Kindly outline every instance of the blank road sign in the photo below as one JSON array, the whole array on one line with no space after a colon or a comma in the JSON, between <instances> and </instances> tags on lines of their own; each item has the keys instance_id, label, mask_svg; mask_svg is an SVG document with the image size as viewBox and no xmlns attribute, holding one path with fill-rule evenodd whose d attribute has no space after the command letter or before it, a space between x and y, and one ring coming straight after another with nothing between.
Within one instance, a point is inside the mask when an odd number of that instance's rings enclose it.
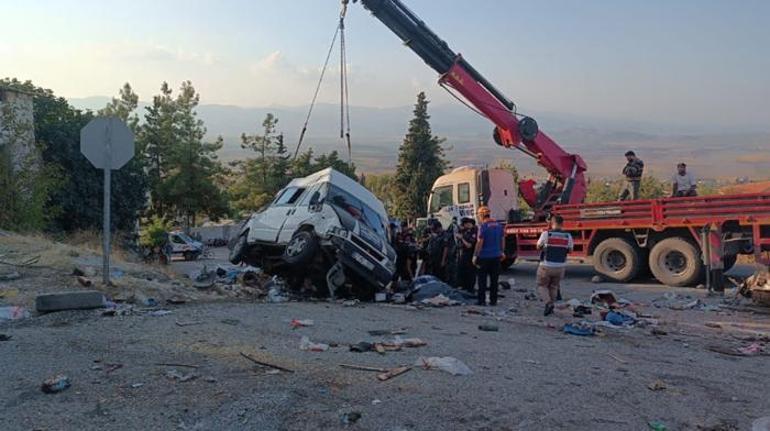
<instances>
[{"instance_id":1,"label":"blank road sign","mask_svg":"<svg viewBox=\"0 0 770 431\"><path fill-rule=\"evenodd\" d=\"M123 121L116 117L97 117L92 120L81 130L80 141L81 153L97 168L101 169L110 168L115 171L125 165L134 155L135 150L133 133Z\"/></svg>"}]
</instances>

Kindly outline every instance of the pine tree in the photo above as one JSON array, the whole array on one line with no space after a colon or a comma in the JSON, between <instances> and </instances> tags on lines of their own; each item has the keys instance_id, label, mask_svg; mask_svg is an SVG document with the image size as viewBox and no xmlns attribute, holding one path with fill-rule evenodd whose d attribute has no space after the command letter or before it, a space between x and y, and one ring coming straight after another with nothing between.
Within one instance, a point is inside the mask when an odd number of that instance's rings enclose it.
<instances>
[{"instance_id":1,"label":"pine tree","mask_svg":"<svg viewBox=\"0 0 770 431\"><path fill-rule=\"evenodd\" d=\"M417 96L417 100L413 113L414 117L410 121L408 131L399 149L399 158L395 180L397 189L401 198L396 204L396 213L400 218L411 220L426 215L427 199L434 181L443 174L448 165L442 145L445 139L433 136L429 121L430 117L427 110L429 102L424 93L420 92Z\"/></svg>"},{"instance_id":2,"label":"pine tree","mask_svg":"<svg viewBox=\"0 0 770 431\"><path fill-rule=\"evenodd\" d=\"M160 89L160 94L154 96L152 105L146 108L145 123L139 128L137 140L137 149L144 159L147 171L152 213L159 216L166 215L166 198L162 192L162 185L168 174L169 168L168 164L173 145L177 137L176 122L176 108L171 89L167 83L163 82Z\"/></svg>"},{"instance_id":3,"label":"pine tree","mask_svg":"<svg viewBox=\"0 0 770 431\"><path fill-rule=\"evenodd\" d=\"M211 144L203 141L206 131L202 120L198 118L195 110L199 103L200 97L190 81L184 81L180 89L180 93L175 100L175 128L177 136L169 156L169 176L161 185L162 193L169 199L178 214L184 216L186 227L195 226L197 214L205 214L214 219L221 217L227 212L226 199L215 183L215 177L223 170L216 153L224 145L221 137Z\"/></svg>"}]
</instances>

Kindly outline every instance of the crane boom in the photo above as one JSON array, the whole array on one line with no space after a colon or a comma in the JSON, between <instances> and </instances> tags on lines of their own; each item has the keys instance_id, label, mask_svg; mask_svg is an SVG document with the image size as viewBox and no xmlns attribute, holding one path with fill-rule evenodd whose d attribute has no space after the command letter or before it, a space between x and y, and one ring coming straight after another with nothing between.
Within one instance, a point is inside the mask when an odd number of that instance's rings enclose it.
<instances>
[{"instance_id":1,"label":"crane boom","mask_svg":"<svg viewBox=\"0 0 770 431\"><path fill-rule=\"evenodd\" d=\"M587 166L579 155L568 153L544 133L540 131L534 119L515 113L515 104L496 88L460 55L456 53L421 20L399 0L360 0L364 7L392 31L413 51L440 75L439 84L455 90L473 107L495 124L493 137L498 144L508 148L517 148L535 158L549 173L551 177L540 192L535 191L533 180L520 181L519 188L522 196L535 211L537 217L545 215L555 203L582 203L586 193L585 171Z\"/></svg>"}]
</instances>

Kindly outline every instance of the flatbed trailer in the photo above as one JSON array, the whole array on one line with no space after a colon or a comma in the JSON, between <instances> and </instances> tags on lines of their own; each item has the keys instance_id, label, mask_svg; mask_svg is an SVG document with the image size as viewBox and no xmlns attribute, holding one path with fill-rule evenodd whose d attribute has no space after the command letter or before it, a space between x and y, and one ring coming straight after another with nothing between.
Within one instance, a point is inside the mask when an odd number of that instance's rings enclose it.
<instances>
[{"instance_id":1,"label":"flatbed trailer","mask_svg":"<svg viewBox=\"0 0 770 431\"><path fill-rule=\"evenodd\" d=\"M626 282L650 272L661 283L673 286L692 286L702 282L706 274L706 268L720 272L729 270L735 263L739 254L754 255L757 262L768 263L770 255L770 193L761 193L660 199L582 204L555 205L551 213L563 216L565 229L573 235L574 249L569 258L574 260L593 263L596 272L613 281ZM538 237L547 227L546 222L522 222L506 224L506 253L510 259L527 260L538 260L540 252L535 248Z\"/></svg>"}]
</instances>

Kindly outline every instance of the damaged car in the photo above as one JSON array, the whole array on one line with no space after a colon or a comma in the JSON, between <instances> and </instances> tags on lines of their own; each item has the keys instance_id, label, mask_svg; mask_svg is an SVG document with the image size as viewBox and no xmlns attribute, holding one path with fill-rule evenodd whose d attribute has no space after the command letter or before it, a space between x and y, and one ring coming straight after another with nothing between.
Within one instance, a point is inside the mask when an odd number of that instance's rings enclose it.
<instances>
[{"instance_id":1,"label":"damaged car","mask_svg":"<svg viewBox=\"0 0 770 431\"><path fill-rule=\"evenodd\" d=\"M270 205L252 215L243 225L237 238L233 241L229 258L233 264L244 263L263 268L266 272L286 277L289 282L296 285L308 279L316 286L326 285L332 298L346 287L349 293L359 296L372 296L376 291L386 288L393 278L396 255L389 241L388 220L384 206L371 192L349 177L331 168L327 168L303 178L294 179L278 193Z\"/></svg>"}]
</instances>

